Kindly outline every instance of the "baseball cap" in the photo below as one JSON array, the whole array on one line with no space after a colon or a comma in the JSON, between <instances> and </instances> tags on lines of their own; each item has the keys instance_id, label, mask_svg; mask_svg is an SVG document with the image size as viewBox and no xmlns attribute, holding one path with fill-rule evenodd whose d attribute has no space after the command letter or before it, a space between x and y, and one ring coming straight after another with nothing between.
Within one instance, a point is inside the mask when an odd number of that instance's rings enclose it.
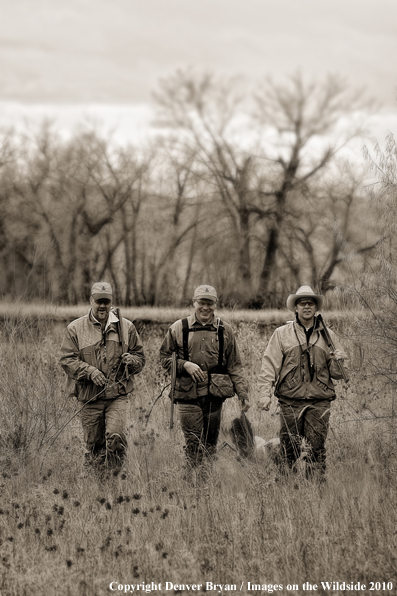
<instances>
[{"instance_id":1,"label":"baseball cap","mask_svg":"<svg viewBox=\"0 0 397 596\"><path fill-rule=\"evenodd\" d=\"M110 284L106 282L100 282L94 283L91 289L91 296L95 299L105 298L108 299L112 299L112 288Z\"/></svg>"},{"instance_id":2,"label":"baseball cap","mask_svg":"<svg viewBox=\"0 0 397 596\"><path fill-rule=\"evenodd\" d=\"M204 299L213 300L211 301L217 302L217 293L214 287L209 285L200 285L195 289L193 297L193 300Z\"/></svg>"}]
</instances>

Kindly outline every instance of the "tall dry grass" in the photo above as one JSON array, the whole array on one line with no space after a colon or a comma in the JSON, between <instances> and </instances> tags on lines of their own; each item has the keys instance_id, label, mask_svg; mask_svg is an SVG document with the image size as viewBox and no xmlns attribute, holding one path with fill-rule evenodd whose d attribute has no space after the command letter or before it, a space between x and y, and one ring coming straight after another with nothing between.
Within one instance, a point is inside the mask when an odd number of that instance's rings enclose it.
<instances>
[{"instance_id":1,"label":"tall dry grass","mask_svg":"<svg viewBox=\"0 0 397 596\"><path fill-rule=\"evenodd\" d=\"M67 322L84 315L87 311L87 304L61 306L56 304L15 301L0 300L0 319L5 319L17 323L22 320L28 320L31 325L40 324L44 322ZM288 310L266 309L252 310L235 308L237 309L217 309L218 316L237 326L240 322L249 323L256 323L261 326L273 326L283 324L293 316ZM147 323L151 322L159 324L172 324L175 320L188 316L192 312L190 307L182 308L140 306L142 307L122 307L122 315L132 320L138 319ZM327 320L339 320L344 317L344 311L327 311Z\"/></svg>"},{"instance_id":2,"label":"tall dry grass","mask_svg":"<svg viewBox=\"0 0 397 596\"><path fill-rule=\"evenodd\" d=\"M63 326L19 324L2 329L0 428L1 435L0 592L2 596L102 595L114 593L109 586L140 585L163 584L156 593L168 593L165 582L176 584L202 584L202 594L207 582L236 585L239 594L252 594L246 584L283 585L282 594L302 593L303 581L320 585L320 581L359 582L393 582L395 590L397 541L396 486L397 468L395 422L390 409L390 395L381 392L375 381L363 377L359 351L354 350L352 381L348 390L338 385L339 399L333 404L328 449L327 483L321 486L306 480L303 474L280 480L271 458L255 462L240 461L228 446L221 449L207 489L196 487L182 479L183 442L178 423L172 431L168 430L169 402L165 396L158 400L147 424L147 413L169 380L158 363L158 350L164 331L151 325L142 332L148 364L138 379L130 405L129 454L126 473L105 481L83 474L83 443L78 417L72 418L79 405L68 401L64 393L64 376L57 362ZM253 404L248 414L256 434L268 439L277 435L278 421L274 403L271 412L262 414L255 408L256 380L267 336L260 333L256 323L246 322L237 331ZM239 410L235 399L224 404L223 427L225 433ZM299 586L288 591L287 584ZM366 589L359 593L377 593Z\"/></svg>"}]
</instances>

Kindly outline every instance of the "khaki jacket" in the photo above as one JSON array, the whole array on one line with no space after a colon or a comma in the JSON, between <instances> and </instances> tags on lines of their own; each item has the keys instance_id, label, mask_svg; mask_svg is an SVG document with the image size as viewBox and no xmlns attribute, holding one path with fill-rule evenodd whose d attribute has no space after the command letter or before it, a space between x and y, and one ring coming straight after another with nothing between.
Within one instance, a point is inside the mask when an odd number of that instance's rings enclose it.
<instances>
[{"instance_id":1,"label":"khaki jacket","mask_svg":"<svg viewBox=\"0 0 397 596\"><path fill-rule=\"evenodd\" d=\"M294 321L276 329L269 342L263 357L262 365L258 381L258 388L262 399L271 397L273 387L275 387L275 394L278 398L307 399L335 399L335 389L332 380L344 378L337 364L331 357L330 351L321 331L323 327L321 323L313 331L307 346L305 331L301 325ZM338 342L334 332L328 329L336 349L338 349ZM347 369L345 362L343 366Z\"/></svg>"},{"instance_id":2,"label":"khaki jacket","mask_svg":"<svg viewBox=\"0 0 397 596\"><path fill-rule=\"evenodd\" d=\"M114 312L110 311L106 329L102 332L101 325L93 316L91 310L88 314L70 323L62 343L60 363L69 378L69 394L77 396L79 401L86 402L100 393L101 398L110 399L130 393L133 387L133 375L141 371L145 363L143 347L138 334L132 322L122 317L123 346L121 345L118 332L118 319ZM91 374L97 369L103 372L108 381L105 389L94 384L91 380ZM126 351L134 357L134 363L128 367L120 363L120 355Z\"/></svg>"}]
</instances>

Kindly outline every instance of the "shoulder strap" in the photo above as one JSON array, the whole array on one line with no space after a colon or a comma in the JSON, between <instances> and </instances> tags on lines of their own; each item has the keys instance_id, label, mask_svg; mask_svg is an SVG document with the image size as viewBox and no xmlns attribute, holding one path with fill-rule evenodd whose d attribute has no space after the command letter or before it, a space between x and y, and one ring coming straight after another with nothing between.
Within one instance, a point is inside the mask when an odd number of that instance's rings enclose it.
<instances>
[{"instance_id":1,"label":"shoulder strap","mask_svg":"<svg viewBox=\"0 0 397 596\"><path fill-rule=\"evenodd\" d=\"M218 367L222 367L223 362L224 344L224 328L223 323L219 317L216 324L219 341ZM195 331L195 329L189 329L188 321L187 317L182 320L183 346L184 360L189 361L188 343L189 331Z\"/></svg>"},{"instance_id":2,"label":"shoulder strap","mask_svg":"<svg viewBox=\"0 0 397 596\"><path fill-rule=\"evenodd\" d=\"M182 321L183 342L183 346L184 360L189 361L188 344L189 329L188 320L187 318L183 318Z\"/></svg>"}]
</instances>

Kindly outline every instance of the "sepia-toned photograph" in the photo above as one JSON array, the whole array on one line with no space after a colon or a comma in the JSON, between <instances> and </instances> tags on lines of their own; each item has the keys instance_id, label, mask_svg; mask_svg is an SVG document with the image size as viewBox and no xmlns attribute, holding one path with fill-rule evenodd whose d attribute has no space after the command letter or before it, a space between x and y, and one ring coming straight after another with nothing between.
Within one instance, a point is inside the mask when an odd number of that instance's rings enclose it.
<instances>
[{"instance_id":1,"label":"sepia-toned photograph","mask_svg":"<svg viewBox=\"0 0 397 596\"><path fill-rule=\"evenodd\" d=\"M397 1L391 0L0 0L0 596L105 596L121 594L240 594L394 596L397 586Z\"/></svg>"}]
</instances>

